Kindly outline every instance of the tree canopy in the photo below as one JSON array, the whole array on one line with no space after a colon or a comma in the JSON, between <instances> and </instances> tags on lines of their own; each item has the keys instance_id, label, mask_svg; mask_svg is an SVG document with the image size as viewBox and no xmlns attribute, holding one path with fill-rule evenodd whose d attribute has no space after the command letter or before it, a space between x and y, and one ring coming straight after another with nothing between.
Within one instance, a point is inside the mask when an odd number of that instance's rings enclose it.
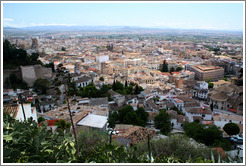
<instances>
[{"instance_id":1,"label":"tree canopy","mask_svg":"<svg viewBox=\"0 0 246 166\"><path fill-rule=\"evenodd\" d=\"M159 113L154 119L154 124L157 129L160 129L161 133L165 134L165 135L169 133L171 130L172 129L171 126L170 116L168 114L165 109L161 109L160 108Z\"/></svg>"},{"instance_id":2,"label":"tree canopy","mask_svg":"<svg viewBox=\"0 0 246 166\"><path fill-rule=\"evenodd\" d=\"M185 123L183 127L184 131L187 136L192 138L201 143L203 143L208 146L216 147L220 146L225 150L229 150L231 149L231 145L229 141L224 139L222 135L222 133L218 128L217 126L213 125L208 126L204 125L197 121L195 121L191 123Z\"/></svg>"},{"instance_id":3,"label":"tree canopy","mask_svg":"<svg viewBox=\"0 0 246 166\"><path fill-rule=\"evenodd\" d=\"M47 91L50 85L50 82L46 79L42 79L40 78L36 80L33 85L34 91L35 91L40 94L46 94Z\"/></svg>"},{"instance_id":4,"label":"tree canopy","mask_svg":"<svg viewBox=\"0 0 246 166\"><path fill-rule=\"evenodd\" d=\"M240 131L240 129L238 125L234 123L231 122L231 123L224 124L226 125L223 127L223 129L227 134L231 136L231 135L235 135L239 133Z\"/></svg>"},{"instance_id":5,"label":"tree canopy","mask_svg":"<svg viewBox=\"0 0 246 166\"><path fill-rule=\"evenodd\" d=\"M140 126L146 126L148 118L148 113L141 107L134 111L133 107L129 105L127 105L116 111L114 112L109 115L109 117L108 122L110 127L114 127L116 123L123 124L130 124Z\"/></svg>"},{"instance_id":6,"label":"tree canopy","mask_svg":"<svg viewBox=\"0 0 246 166\"><path fill-rule=\"evenodd\" d=\"M16 68L20 66L32 65L39 64L43 65L41 61L39 60L38 59L39 55L37 53L33 53L33 54L29 56L25 50L17 48L13 45L6 39L3 43L3 62L4 60L3 67L5 69L9 69Z\"/></svg>"},{"instance_id":7,"label":"tree canopy","mask_svg":"<svg viewBox=\"0 0 246 166\"><path fill-rule=\"evenodd\" d=\"M161 71L162 72L168 72L168 65L166 61L166 60L163 61L163 65Z\"/></svg>"}]
</instances>

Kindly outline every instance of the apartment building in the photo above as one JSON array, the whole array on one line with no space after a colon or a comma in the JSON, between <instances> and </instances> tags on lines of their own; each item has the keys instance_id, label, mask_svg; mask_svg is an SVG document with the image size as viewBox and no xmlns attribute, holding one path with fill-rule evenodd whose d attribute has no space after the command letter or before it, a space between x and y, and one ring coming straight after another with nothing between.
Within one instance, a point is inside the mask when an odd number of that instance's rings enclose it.
<instances>
[{"instance_id":1,"label":"apartment building","mask_svg":"<svg viewBox=\"0 0 246 166\"><path fill-rule=\"evenodd\" d=\"M208 79L212 80L210 81L215 81L223 79L224 75L224 68L216 66L200 65L194 65L192 66L187 66L187 69L193 72L195 72L195 79L202 81L204 81Z\"/></svg>"}]
</instances>

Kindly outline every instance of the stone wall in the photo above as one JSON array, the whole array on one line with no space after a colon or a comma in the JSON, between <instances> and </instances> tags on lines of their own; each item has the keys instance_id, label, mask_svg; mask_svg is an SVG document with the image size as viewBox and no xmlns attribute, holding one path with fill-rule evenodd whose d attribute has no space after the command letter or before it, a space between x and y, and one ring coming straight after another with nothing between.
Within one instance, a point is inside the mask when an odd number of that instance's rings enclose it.
<instances>
[{"instance_id":1,"label":"stone wall","mask_svg":"<svg viewBox=\"0 0 246 166\"><path fill-rule=\"evenodd\" d=\"M20 69L21 67L22 79L29 85L27 86L32 86L36 79L37 79L36 76L34 66L21 66Z\"/></svg>"},{"instance_id":2,"label":"stone wall","mask_svg":"<svg viewBox=\"0 0 246 166\"><path fill-rule=\"evenodd\" d=\"M51 68L47 68L40 65L36 65L32 66L21 66L22 79L26 82L27 82L28 86L33 86L33 82L34 83L36 79L40 78L45 79L49 79L47 80L51 79L52 75L52 70Z\"/></svg>"}]
</instances>

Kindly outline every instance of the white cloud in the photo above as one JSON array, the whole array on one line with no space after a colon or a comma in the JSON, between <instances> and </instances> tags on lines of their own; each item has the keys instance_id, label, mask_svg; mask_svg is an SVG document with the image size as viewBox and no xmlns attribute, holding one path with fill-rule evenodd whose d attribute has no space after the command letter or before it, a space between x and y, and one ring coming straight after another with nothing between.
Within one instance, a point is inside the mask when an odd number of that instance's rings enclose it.
<instances>
[{"instance_id":1,"label":"white cloud","mask_svg":"<svg viewBox=\"0 0 246 166\"><path fill-rule=\"evenodd\" d=\"M4 18L3 21L12 21L10 22L15 21L13 19L9 18Z\"/></svg>"}]
</instances>

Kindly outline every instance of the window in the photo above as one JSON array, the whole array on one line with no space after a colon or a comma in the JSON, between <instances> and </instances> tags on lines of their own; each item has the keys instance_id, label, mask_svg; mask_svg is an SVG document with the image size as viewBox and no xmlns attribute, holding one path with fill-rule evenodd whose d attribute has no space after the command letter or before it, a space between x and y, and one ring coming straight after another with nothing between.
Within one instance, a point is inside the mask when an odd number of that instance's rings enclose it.
<instances>
[{"instance_id":1,"label":"window","mask_svg":"<svg viewBox=\"0 0 246 166\"><path fill-rule=\"evenodd\" d=\"M230 119L229 122L232 122Z\"/></svg>"},{"instance_id":2,"label":"window","mask_svg":"<svg viewBox=\"0 0 246 166\"><path fill-rule=\"evenodd\" d=\"M204 113L202 116L203 117L205 117Z\"/></svg>"}]
</instances>

